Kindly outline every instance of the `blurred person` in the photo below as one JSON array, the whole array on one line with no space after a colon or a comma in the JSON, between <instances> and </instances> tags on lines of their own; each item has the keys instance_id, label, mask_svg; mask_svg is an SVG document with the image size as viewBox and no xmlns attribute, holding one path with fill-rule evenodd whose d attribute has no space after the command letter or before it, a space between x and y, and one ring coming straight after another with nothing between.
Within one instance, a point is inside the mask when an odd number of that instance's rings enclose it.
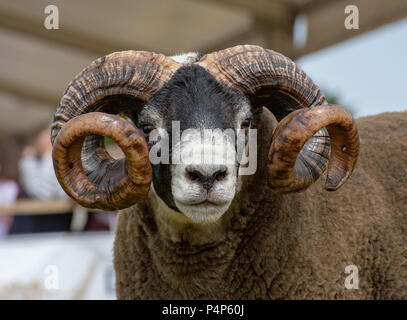
<instances>
[{"instance_id":1,"label":"blurred person","mask_svg":"<svg viewBox=\"0 0 407 320\"><path fill-rule=\"evenodd\" d=\"M29 145L24 148L22 152L21 159L19 163L20 175L20 181L28 197L43 200L50 200L64 198L68 198L68 197L59 184L54 172L52 160L52 146L50 138L50 132L46 129L39 133L33 145Z\"/></svg>"},{"instance_id":2,"label":"blurred person","mask_svg":"<svg viewBox=\"0 0 407 320\"><path fill-rule=\"evenodd\" d=\"M6 206L14 203L17 198L19 191L18 185L15 181L11 180L6 180L0 177L0 205ZM0 212L0 238L7 234L12 220L12 216L7 213L9 212ZM0 174L1 176L2 167L0 167Z\"/></svg>"},{"instance_id":3,"label":"blurred person","mask_svg":"<svg viewBox=\"0 0 407 320\"><path fill-rule=\"evenodd\" d=\"M1 144L0 151L0 205L6 206L14 203L20 193L20 188L17 182L18 180L18 169L16 164L18 161L20 151L19 144L15 141L11 140L6 143ZM5 212L0 212L0 237L4 236L7 233L12 221L13 217Z\"/></svg>"},{"instance_id":4,"label":"blurred person","mask_svg":"<svg viewBox=\"0 0 407 320\"><path fill-rule=\"evenodd\" d=\"M19 163L19 172L20 182L28 198L43 200L67 199L68 197L59 184L54 172L52 160L52 145L50 139L50 133L48 129L44 129L38 134L33 145L28 145L23 149ZM9 234L40 232L65 231L69 231L72 217L72 213L64 214L50 214L26 216L15 216Z\"/></svg>"}]
</instances>

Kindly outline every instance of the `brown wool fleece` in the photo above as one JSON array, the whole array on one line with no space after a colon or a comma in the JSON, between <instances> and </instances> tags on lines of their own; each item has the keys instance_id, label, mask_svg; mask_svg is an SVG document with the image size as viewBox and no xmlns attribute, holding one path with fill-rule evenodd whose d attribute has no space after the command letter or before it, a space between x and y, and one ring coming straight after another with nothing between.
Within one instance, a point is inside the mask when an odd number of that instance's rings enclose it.
<instances>
[{"instance_id":1,"label":"brown wool fleece","mask_svg":"<svg viewBox=\"0 0 407 320\"><path fill-rule=\"evenodd\" d=\"M199 226L170 219L162 209L153 191L144 202L120 212L116 232L114 255L117 295L120 299L407 299L407 112L386 113L357 120L360 137L360 155L352 177L341 189L335 192L324 191L325 174L305 192L282 195L272 194L266 185L267 173L266 167L268 147L276 121L266 109L259 124L258 159L258 169L255 175L242 178L242 189L236 196L229 210L217 225ZM359 289L345 289L346 274L344 269L349 265L356 265L359 271Z\"/></svg>"}]
</instances>

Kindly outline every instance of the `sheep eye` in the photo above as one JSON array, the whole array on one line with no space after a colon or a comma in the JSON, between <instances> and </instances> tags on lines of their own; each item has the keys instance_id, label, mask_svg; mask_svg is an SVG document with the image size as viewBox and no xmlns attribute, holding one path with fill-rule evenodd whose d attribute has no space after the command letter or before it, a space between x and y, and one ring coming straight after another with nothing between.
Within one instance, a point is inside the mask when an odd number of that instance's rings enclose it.
<instances>
[{"instance_id":1,"label":"sheep eye","mask_svg":"<svg viewBox=\"0 0 407 320\"><path fill-rule=\"evenodd\" d=\"M152 125L146 124L147 125L142 125L142 130L145 135L145 136L149 136L152 130L153 132L154 128Z\"/></svg>"},{"instance_id":2,"label":"sheep eye","mask_svg":"<svg viewBox=\"0 0 407 320\"><path fill-rule=\"evenodd\" d=\"M250 119L244 119L246 120L242 121L241 125L241 129L245 130L249 129L251 121Z\"/></svg>"}]
</instances>

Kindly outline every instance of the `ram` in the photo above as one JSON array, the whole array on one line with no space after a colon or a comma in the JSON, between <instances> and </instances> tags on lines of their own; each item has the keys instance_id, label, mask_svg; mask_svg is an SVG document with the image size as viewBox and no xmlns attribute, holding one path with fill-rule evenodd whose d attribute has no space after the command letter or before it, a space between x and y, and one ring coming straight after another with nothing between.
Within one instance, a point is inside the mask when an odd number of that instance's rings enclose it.
<instances>
[{"instance_id":1,"label":"ram","mask_svg":"<svg viewBox=\"0 0 407 320\"><path fill-rule=\"evenodd\" d=\"M407 113L390 113L354 120L343 107L328 104L320 90L296 64L281 54L255 46L238 46L206 55L192 54L171 58L160 54L138 51L114 53L93 62L70 83L55 114L52 129L54 170L65 191L82 206L119 211L115 240L114 259L118 299L274 299L315 298L346 299L407 298ZM126 155L121 159L113 159L106 150L103 135L114 139ZM211 161L196 160L195 154L210 155ZM241 174L254 162L256 169L253 174ZM174 137L177 130L182 133L180 140ZM235 138L243 132L244 140ZM205 130L211 130L211 135L205 136ZM356 170L350 178L358 158ZM257 139L250 139L256 132Z\"/></svg>"}]
</instances>

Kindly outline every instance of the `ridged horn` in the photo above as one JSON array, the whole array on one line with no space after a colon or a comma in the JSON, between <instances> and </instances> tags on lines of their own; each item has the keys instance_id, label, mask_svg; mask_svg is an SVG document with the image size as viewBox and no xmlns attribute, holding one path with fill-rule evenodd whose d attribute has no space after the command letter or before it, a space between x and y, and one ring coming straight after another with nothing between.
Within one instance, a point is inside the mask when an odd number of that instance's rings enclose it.
<instances>
[{"instance_id":1,"label":"ridged horn","mask_svg":"<svg viewBox=\"0 0 407 320\"><path fill-rule=\"evenodd\" d=\"M199 64L206 69L219 81L229 87L236 89L249 97L253 108L267 107L280 122L273 135L273 139L269 153L269 185L273 192L292 192L304 190L319 178L329 165L326 190L336 190L348 179L352 172L357 159L359 144L357 129L352 117L342 107L328 105L326 99L319 89L300 67L288 58L276 52L256 46L246 45L231 48L206 55L200 60Z\"/></svg>"},{"instance_id":2,"label":"ridged horn","mask_svg":"<svg viewBox=\"0 0 407 320\"><path fill-rule=\"evenodd\" d=\"M116 210L129 207L144 197L148 192L151 179L151 168L148 158L148 150L143 134L130 122L112 114L123 113L136 118L142 103L146 101L168 81L180 65L172 59L160 54L141 51L124 51L111 54L96 60L73 79L66 90L56 111L51 129L51 138L53 145L53 157L55 173L64 190L75 200L86 207L107 210ZM126 158L117 160L112 158L106 150L104 143L104 136L112 138L124 152Z\"/></svg>"}]
</instances>

